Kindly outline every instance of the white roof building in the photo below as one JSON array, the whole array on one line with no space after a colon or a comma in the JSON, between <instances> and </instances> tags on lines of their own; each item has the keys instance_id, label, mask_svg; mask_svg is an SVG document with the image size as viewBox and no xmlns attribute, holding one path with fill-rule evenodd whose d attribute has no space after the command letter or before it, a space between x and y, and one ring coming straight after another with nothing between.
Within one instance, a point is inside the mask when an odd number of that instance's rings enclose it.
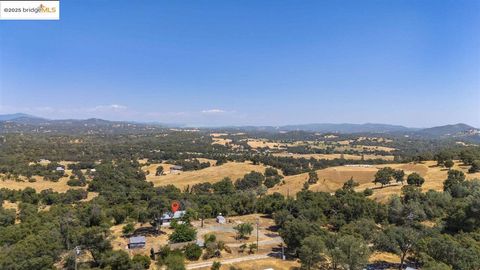
<instances>
[{"instance_id":1,"label":"white roof building","mask_svg":"<svg viewBox=\"0 0 480 270\"><path fill-rule=\"evenodd\" d=\"M225 216L224 218L220 213L216 218L216 222L220 224L225 224L226 222Z\"/></svg>"},{"instance_id":2,"label":"white roof building","mask_svg":"<svg viewBox=\"0 0 480 270\"><path fill-rule=\"evenodd\" d=\"M171 221L174 220L182 218L186 213L186 211L177 211L173 213L171 212L164 213L161 218L162 226L169 226Z\"/></svg>"}]
</instances>

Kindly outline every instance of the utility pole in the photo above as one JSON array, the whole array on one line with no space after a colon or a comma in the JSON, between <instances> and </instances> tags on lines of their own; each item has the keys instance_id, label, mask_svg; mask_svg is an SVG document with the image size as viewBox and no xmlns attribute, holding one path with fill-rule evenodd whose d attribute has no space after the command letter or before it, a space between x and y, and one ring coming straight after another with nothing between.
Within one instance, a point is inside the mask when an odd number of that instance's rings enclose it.
<instances>
[{"instance_id":1,"label":"utility pole","mask_svg":"<svg viewBox=\"0 0 480 270\"><path fill-rule=\"evenodd\" d=\"M257 254L259 250L259 222L260 218L258 216L257 219Z\"/></svg>"}]
</instances>

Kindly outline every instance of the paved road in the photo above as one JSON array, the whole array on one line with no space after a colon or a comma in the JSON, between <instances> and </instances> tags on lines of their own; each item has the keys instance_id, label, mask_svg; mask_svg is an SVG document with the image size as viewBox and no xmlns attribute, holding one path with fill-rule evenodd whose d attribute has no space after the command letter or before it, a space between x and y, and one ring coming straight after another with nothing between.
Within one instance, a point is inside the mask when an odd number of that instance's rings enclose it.
<instances>
[{"instance_id":1,"label":"paved road","mask_svg":"<svg viewBox=\"0 0 480 270\"><path fill-rule=\"evenodd\" d=\"M262 259L269 258L271 257L267 255L269 254L254 254L252 255L251 255L240 257L222 260L220 260L221 264L229 264L247 261L253 260L257 260ZM186 265L186 269L195 269L209 267L213 264L213 261L211 261L207 262L195 263Z\"/></svg>"}]
</instances>

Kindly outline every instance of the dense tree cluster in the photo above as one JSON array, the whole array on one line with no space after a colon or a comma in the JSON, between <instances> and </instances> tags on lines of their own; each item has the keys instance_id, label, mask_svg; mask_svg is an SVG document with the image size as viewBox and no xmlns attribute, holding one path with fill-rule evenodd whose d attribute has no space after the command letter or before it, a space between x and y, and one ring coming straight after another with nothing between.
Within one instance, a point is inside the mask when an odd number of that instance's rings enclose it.
<instances>
[{"instance_id":1,"label":"dense tree cluster","mask_svg":"<svg viewBox=\"0 0 480 270\"><path fill-rule=\"evenodd\" d=\"M382 205L365 198L363 194L354 192L352 179L345 183L344 187L333 195L319 192L305 191L298 193L296 200L289 200L275 195L275 210L271 211L287 246L291 252L299 257L304 269L321 269L325 267L348 269L361 269L365 266L369 253L373 251L385 251L399 254L402 264L407 263L413 266L421 266L425 269L478 269L480 265L480 247L478 235L480 227L480 180L464 181L464 175L450 170L449 177L445 182L445 192L429 191L423 194L417 185L403 186L402 195L393 197L387 205ZM437 225L433 227L423 225L423 221L434 221ZM464 192L457 192L460 188Z\"/></svg>"}]
</instances>

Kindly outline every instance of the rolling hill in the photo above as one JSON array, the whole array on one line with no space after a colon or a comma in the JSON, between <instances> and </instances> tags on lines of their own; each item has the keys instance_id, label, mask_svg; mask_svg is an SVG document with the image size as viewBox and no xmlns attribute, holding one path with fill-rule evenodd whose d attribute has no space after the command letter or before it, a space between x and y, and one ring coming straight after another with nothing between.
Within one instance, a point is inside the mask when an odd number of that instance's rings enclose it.
<instances>
[{"instance_id":1,"label":"rolling hill","mask_svg":"<svg viewBox=\"0 0 480 270\"><path fill-rule=\"evenodd\" d=\"M221 130L255 132L269 132L273 133L286 132L310 132L350 134L357 133L388 134L400 136L409 136L423 138L463 138L470 141L480 141L480 130L474 127L461 123L421 129L417 128L412 128L399 125L381 124L372 123L358 124L342 123L344 124L320 123L292 125L278 126L247 126L216 128L202 128L208 130ZM81 120L77 119L53 120L38 117L22 113L0 115L0 133L19 132L44 133L61 133L78 132L82 133L87 132L92 133L139 132L143 132L147 131L152 132L171 127L182 128L184 125L171 125L155 123L150 123L119 121L112 121L94 118Z\"/></svg>"}]
</instances>

